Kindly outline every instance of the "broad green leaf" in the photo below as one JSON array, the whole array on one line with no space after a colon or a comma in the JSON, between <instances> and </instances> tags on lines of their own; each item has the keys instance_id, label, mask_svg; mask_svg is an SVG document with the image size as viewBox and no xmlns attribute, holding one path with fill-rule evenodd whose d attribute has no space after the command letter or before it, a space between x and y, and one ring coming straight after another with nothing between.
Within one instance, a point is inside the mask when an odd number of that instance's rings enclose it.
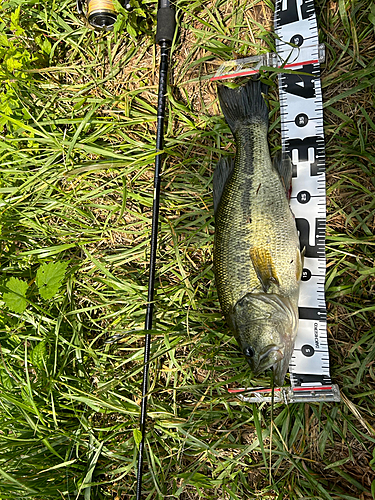
<instances>
[{"instance_id":1,"label":"broad green leaf","mask_svg":"<svg viewBox=\"0 0 375 500\"><path fill-rule=\"evenodd\" d=\"M16 313L22 314L25 310L27 306L26 293L28 288L28 284L24 281L14 277L11 277L6 283L6 287L11 291L3 293L3 299L7 307L12 311Z\"/></svg>"},{"instance_id":2,"label":"broad green leaf","mask_svg":"<svg viewBox=\"0 0 375 500\"><path fill-rule=\"evenodd\" d=\"M126 28L127 30L127 31L132 38L136 39L137 35L137 32L131 24L127 24Z\"/></svg>"},{"instance_id":3,"label":"broad green leaf","mask_svg":"<svg viewBox=\"0 0 375 500\"><path fill-rule=\"evenodd\" d=\"M64 277L68 262L58 262L53 263L53 262L44 264L38 269L36 277L36 283L38 287L41 297L46 300L50 299L57 294L58 291Z\"/></svg>"},{"instance_id":4,"label":"broad green leaf","mask_svg":"<svg viewBox=\"0 0 375 500\"><path fill-rule=\"evenodd\" d=\"M31 362L32 362L34 366L41 370L43 369L44 364L43 362L46 356L46 344L44 341L40 341L34 348L31 352Z\"/></svg>"},{"instance_id":5,"label":"broad green leaf","mask_svg":"<svg viewBox=\"0 0 375 500\"><path fill-rule=\"evenodd\" d=\"M48 55L52 52L51 51L52 46L50 42L47 38L45 38L41 46L42 51Z\"/></svg>"},{"instance_id":6,"label":"broad green leaf","mask_svg":"<svg viewBox=\"0 0 375 500\"><path fill-rule=\"evenodd\" d=\"M142 440L142 432L138 429L133 429L133 435L135 442L137 446L138 448Z\"/></svg>"}]
</instances>

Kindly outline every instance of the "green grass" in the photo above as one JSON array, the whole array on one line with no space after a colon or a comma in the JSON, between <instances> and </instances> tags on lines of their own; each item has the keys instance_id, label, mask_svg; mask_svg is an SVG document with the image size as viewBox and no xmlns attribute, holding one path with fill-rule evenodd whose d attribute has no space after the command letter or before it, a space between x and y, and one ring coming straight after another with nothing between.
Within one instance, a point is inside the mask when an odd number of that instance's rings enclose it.
<instances>
[{"instance_id":1,"label":"green grass","mask_svg":"<svg viewBox=\"0 0 375 500\"><path fill-rule=\"evenodd\" d=\"M126 22L117 34L94 34L75 14L75 2L4 2L1 7L2 25L0 180L1 271L0 278L0 499L134 499L144 336L155 146L158 51L153 44L153 23L144 23L136 40L126 34ZM221 316L212 271L213 224L212 173L221 151L233 149L231 136L217 105L216 88L206 78L220 60L274 48L269 26L273 16L267 4L217 1L209 4L179 1L179 34L172 49L161 203L155 324L153 333L144 482L144 498L217 499L375 499L375 403L374 257L375 73L375 11L370 0L317 2L321 42L326 42L327 60L322 69L327 149L327 298L332 377L342 390L342 403L250 406L228 394L227 385L247 386L251 376ZM68 264L57 290L46 300L40 284L41 265L60 262ZM6 306L10 278L25 282L24 310L16 313ZM280 144L276 79L271 74L272 148ZM142 5L149 18L155 14L155 2ZM14 13L20 4L20 21Z\"/></svg>"}]
</instances>

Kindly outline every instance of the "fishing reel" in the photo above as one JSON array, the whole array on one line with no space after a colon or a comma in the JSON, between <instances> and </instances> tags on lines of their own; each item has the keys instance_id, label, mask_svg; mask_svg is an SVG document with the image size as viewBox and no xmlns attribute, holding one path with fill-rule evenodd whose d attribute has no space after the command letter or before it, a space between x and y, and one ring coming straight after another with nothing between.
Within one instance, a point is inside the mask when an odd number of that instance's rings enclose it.
<instances>
[{"instance_id":1,"label":"fishing reel","mask_svg":"<svg viewBox=\"0 0 375 500\"><path fill-rule=\"evenodd\" d=\"M76 0L78 14L86 18L91 27L97 30L111 31L117 19L118 12L115 7L113 0ZM130 0L125 0L121 3L126 10L131 11L131 5Z\"/></svg>"}]
</instances>

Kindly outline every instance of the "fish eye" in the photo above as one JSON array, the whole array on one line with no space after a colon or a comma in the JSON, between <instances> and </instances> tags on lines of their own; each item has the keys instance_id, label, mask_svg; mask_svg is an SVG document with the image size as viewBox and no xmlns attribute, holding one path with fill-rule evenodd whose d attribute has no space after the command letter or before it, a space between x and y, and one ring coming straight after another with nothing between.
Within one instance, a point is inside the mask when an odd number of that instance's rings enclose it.
<instances>
[{"instance_id":1,"label":"fish eye","mask_svg":"<svg viewBox=\"0 0 375 500\"><path fill-rule=\"evenodd\" d=\"M254 349L250 346L248 347L246 347L243 352L246 357L252 358L255 354L255 353Z\"/></svg>"}]
</instances>

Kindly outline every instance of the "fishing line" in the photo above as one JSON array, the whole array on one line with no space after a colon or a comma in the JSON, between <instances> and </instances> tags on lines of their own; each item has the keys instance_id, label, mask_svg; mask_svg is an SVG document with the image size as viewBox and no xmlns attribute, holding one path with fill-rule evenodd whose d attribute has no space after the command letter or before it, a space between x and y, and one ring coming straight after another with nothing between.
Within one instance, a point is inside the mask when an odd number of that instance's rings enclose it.
<instances>
[{"instance_id":1,"label":"fishing line","mask_svg":"<svg viewBox=\"0 0 375 500\"><path fill-rule=\"evenodd\" d=\"M270 434L270 439L269 460L269 483L271 486L272 482L272 449L273 431L274 419L273 421L274 405L274 399L275 391L274 393L275 385L274 376L274 372L275 371L271 370L271 410L270 419L271 423Z\"/></svg>"}]
</instances>

